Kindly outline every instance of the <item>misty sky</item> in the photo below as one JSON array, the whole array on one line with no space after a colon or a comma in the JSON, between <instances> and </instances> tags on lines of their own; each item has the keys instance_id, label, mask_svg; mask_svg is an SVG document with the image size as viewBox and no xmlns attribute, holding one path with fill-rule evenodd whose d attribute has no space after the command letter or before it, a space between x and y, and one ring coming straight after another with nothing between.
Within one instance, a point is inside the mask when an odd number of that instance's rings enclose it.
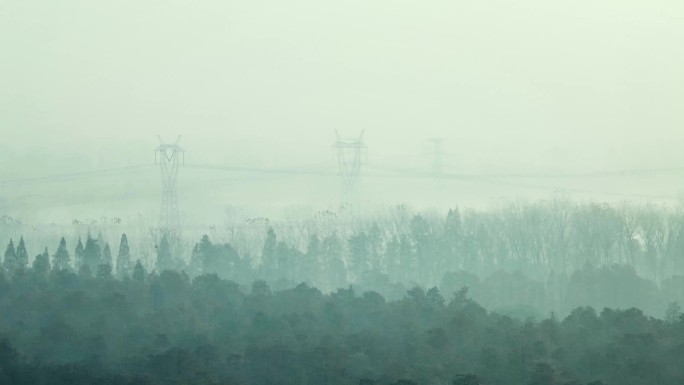
<instances>
[{"instance_id":1,"label":"misty sky","mask_svg":"<svg viewBox=\"0 0 684 385\"><path fill-rule=\"evenodd\" d=\"M350 137L365 128L370 162L399 162L400 156L425 153L427 137L445 137L452 166L466 170L599 170L684 166L684 108L684 4L681 0L477 1L256 1L191 0L179 1L4 0L0 2L0 115L2 174L32 173L79 170L151 162L157 133L171 139L180 133L189 159L198 164L285 166L331 161L334 128Z\"/></svg>"},{"instance_id":2,"label":"misty sky","mask_svg":"<svg viewBox=\"0 0 684 385\"><path fill-rule=\"evenodd\" d=\"M179 133L195 159L236 161L263 160L284 156L307 159L328 155L333 128L350 135L365 127L372 155L420 153L419 141L432 136L448 137L447 150L463 153L465 158L509 157L543 161L565 161L577 153L594 159L607 150L618 154L645 142L647 149L679 149L684 139L682 103L684 99L684 3L678 0L524 1L274 1L126 1L106 2L68 0L52 1L3 0L0 4L0 42L3 52L0 64L0 119L5 147L68 145L85 152L108 141L112 157L127 141L155 144L157 132L171 138ZM668 161L679 154L638 154Z\"/></svg>"}]
</instances>

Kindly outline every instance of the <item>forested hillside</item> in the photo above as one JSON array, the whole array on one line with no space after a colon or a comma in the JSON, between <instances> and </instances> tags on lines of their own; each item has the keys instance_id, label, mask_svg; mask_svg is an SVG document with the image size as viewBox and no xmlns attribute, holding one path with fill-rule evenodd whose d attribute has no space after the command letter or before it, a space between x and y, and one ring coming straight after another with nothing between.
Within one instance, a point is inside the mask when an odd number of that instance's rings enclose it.
<instances>
[{"instance_id":1,"label":"forested hillside","mask_svg":"<svg viewBox=\"0 0 684 385\"><path fill-rule=\"evenodd\" d=\"M679 212L655 206L612 206L543 202L531 205L513 205L490 211L450 211L444 216L399 207L383 215L340 221L333 213L285 226L261 219L251 221L258 224L222 235L219 229L200 237L185 255L186 241L178 234L162 233L155 239L152 258L145 257L132 238L122 233L111 246L106 229L94 227L71 244L62 236L30 258L31 238L8 238L0 272L0 383L17 384L414 384L682 384L684 321L679 303L684 302L684 278L681 273L684 250L684 219ZM4 227L5 233L16 235L17 228Z\"/></svg>"},{"instance_id":2,"label":"forested hillside","mask_svg":"<svg viewBox=\"0 0 684 385\"><path fill-rule=\"evenodd\" d=\"M265 218L250 219L242 223L210 228L205 235L189 230L183 235L135 232L130 236L116 232L116 226L79 227L80 232L48 235L42 234L23 239L21 230L28 230L18 224L5 224L0 230L7 238L4 266L8 272L39 260L59 269L70 269L84 276L113 276L121 278L132 273L137 261L148 271L177 270L193 277L204 274L215 274L246 286L261 278L277 289L290 288L304 282L326 293L351 286L361 290L374 290L389 299L399 299L412 287L438 287L447 294L468 285L472 297L488 309L542 316L554 312L564 317L576 306L615 307L620 308L639 307L649 315L661 317L671 302L684 302L684 215L679 211L660 206L581 204L559 201L544 201L532 204L512 204L486 211L452 209L443 215L432 212L416 212L405 206L354 216L322 211L311 218L286 222L272 222ZM41 258L33 258L28 248L40 251Z\"/></svg>"},{"instance_id":3,"label":"forested hillside","mask_svg":"<svg viewBox=\"0 0 684 385\"><path fill-rule=\"evenodd\" d=\"M108 276L89 278L66 271L50 272L33 269L16 271L11 280L3 273L0 285L0 384L289 384L512 384L538 385L565 384L681 384L684 379L683 353L684 321L678 308L672 307L665 321L646 316L638 309L615 310L578 307L562 320L554 316L540 320L520 320L488 311L469 298L467 289L444 295L437 289L412 288L400 300L388 301L376 292L341 288L327 295L303 283L288 290L272 291L265 281L256 281L247 289L211 274L191 278L174 270L151 275L138 268L131 277L118 280Z\"/></svg>"}]
</instances>

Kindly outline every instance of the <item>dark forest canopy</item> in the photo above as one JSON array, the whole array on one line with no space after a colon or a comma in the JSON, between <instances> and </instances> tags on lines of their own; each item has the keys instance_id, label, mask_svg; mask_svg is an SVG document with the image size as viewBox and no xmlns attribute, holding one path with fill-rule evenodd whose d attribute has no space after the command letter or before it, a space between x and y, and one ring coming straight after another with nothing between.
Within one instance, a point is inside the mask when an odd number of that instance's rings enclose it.
<instances>
[{"instance_id":1,"label":"dark forest canopy","mask_svg":"<svg viewBox=\"0 0 684 385\"><path fill-rule=\"evenodd\" d=\"M7 240L0 273L0 383L223 384L544 384L683 384L682 340L684 328L680 303L684 303L684 215L656 206L623 206L542 202L530 205L514 205L488 212L450 210L445 216L411 212L402 206L384 217L339 224L330 212L323 221L302 222L284 229L262 219L258 237L235 238L234 242L214 241L206 234L196 241L186 257L181 237L165 232L155 238L154 256L145 258L134 238L121 233L116 241L90 231L71 244L64 237L39 248L40 252L29 259L32 240L21 236Z\"/></svg>"},{"instance_id":2,"label":"dark forest canopy","mask_svg":"<svg viewBox=\"0 0 684 385\"><path fill-rule=\"evenodd\" d=\"M141 267L132 278L116 279L110 276L88 277L66 270L46 272L34 269L18 270L10 280L4 272L0 277L0 353L0 383L15 384L375 384L522 384L526 385L583 384L681 384L684 379L683 353L684 320L674 304L665 320L650 318L637 309L615 310L578 307L563 319L521 320L488 311L469 298L467 288L445 296L437 289L410 288L400 300L388 301L375 291L361 292L349 287L327 294L305 284L274 292L264 280L256 281L246 288L210 273L190 279L186 274L168 270L158 273L146 273Z\"/></svg>"}]
</instances>

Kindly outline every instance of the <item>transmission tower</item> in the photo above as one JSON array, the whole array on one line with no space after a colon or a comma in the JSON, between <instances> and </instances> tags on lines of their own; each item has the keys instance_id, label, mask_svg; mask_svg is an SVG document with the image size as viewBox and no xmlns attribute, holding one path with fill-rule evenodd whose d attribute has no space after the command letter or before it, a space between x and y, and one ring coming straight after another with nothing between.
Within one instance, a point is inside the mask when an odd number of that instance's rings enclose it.
<instances>
[{"instance_id":1,"label":"transmission tower","mask_svg":"<svg viewBox=\"0 0 684 385\"><path fill-rule=\"evenodd\" d=\"M179 167L184 164L184 151L179 145L180 135L174 144L166 144L159 136L160 143L155 152L155 163L160 165L162 180L162 199L160 213L160 220L159 224L161 232L179 236L181 224L177 192L177 183Z\"/></svg>"},{"instance_id":2,"label":"transmission tower","mask_svg":"<svg viewBox=\"0 0 684 385\"><path fill-rule=\"evenodd\" d=\"M364 134L365 131L362 131L358 138L346 139L341 138L338 131L335 130L337 140L334 146L337 153L338 166L340 175L342 179L342 198L343 202L347 203L354 199L354 195L366 156L366 147L363 142Z\"/></svg>"},{"instance_id":3,"label":"transmission tower","mask_svg":"<svg viewBox=\"0 0 684 385\"><path fill-rule=\"evenodd\" d=\"M442 175L444 166L442 150L442 145L445 140L444 138L431 138L427 140L433 144L433 152L432 154L433 158L432 169L434 177L439 177Z\"/></svg>"}]
</instances>

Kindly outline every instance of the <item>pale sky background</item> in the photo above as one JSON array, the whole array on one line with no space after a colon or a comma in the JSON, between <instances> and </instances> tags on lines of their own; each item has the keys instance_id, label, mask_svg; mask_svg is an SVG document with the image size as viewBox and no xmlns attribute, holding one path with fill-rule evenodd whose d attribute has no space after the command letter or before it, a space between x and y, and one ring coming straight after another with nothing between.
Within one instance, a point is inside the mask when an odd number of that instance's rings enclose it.
<instances>
[{"instance_id":1,"label":"pale sky background","mask_svg":"<svg viewBox=\"0 0 684 385\"><path fill-rule=\"evenodd\" d=\"M429 168L429 159L408 157L426 152L426 137L445 137L444 149L454 170L466 172L572 172L684 166L684 3L680 0L596 0L360 1L283 0L227 1L223 0L107 1L78 0L0 0L0 174L5 176L57 174L152 162L157 133L170 140L181 133L188 163L280 167L331 162L335 128L348 137L365 128L370 163ZM684 183L684 173L660 182L629 181L629 186L658 185L652 193L675 193ZM13 206L5 187L5 207ZM245 186L243 194L262 197ZM290 187L304 182L290 180Z\"/></svg>"}]
</instances>

